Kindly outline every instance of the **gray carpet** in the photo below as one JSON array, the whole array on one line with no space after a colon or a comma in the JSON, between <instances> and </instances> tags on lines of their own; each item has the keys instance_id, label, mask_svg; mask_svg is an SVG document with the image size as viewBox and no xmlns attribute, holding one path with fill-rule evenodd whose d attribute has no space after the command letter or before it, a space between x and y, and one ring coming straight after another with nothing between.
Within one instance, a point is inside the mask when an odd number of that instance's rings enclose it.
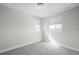
<instances>
[{"instance_id":1,"label":"gray carpet","mask_svg":"<svg viewBox=\"0 0 79 59\"><path fill-rule=\"evenodd\" d=\"M12 50L1 54L0 55L79 55L79 52L71 50L66 48L61 48L63 47L58 48L54 46L49 42L39 42L26 46Z\"/></svg>"}]
</instances>

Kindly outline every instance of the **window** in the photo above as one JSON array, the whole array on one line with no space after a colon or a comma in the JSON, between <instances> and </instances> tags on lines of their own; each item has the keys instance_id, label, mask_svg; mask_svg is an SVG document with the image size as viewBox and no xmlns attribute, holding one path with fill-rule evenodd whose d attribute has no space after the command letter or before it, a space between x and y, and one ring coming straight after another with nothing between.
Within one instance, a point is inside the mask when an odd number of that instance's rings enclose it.
<instances>
[{"instance_id":1,"label":"window","mask_svg":"<svg viewBox=\"0 0 79 59\"><path fill-rule=\"evenodd\" d=\"M40 26L41 25L37 24L35 26L35 32L39 32L40 30Z\"/></svg>"},{"instance_id":2,"label":"window","mask_svg":"<svg viewBox=\"0 0 79 59\"><path fill-rule=\"evenodd\" d=\"M54 32L62 32L62 24L51 24L50 26L49 24L49 29Z\"/></svg>"}]
</instances>

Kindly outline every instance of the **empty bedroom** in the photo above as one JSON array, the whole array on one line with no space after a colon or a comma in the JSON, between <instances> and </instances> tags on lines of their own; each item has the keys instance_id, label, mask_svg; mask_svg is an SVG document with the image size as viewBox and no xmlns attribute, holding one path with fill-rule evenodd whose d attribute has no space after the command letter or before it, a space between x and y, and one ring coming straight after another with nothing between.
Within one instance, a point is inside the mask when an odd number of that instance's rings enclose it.
<instances>
[{"instance_id":1,"label":"empty bedroom","mask_svg":"<svg viewBox=\"0 0 79 59\"><path fill-rule=\"evenodd\" d=\"M0 3L0 55L79 55L79 3Z\"/></svg>"}]
</instances>

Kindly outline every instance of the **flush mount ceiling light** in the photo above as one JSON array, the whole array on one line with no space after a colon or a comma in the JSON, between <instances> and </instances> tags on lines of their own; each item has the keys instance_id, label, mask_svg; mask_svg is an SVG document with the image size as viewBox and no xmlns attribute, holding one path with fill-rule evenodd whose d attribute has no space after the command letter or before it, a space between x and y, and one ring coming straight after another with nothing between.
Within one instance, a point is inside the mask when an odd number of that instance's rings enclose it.
<instances>
[{"instance_id":1,"label":"flush mount ceiling light","mask_svg":"<svg viewBox=\"0 0 79 59\"><path fill-rule=\"evenodd\" d=\"M37 3L37 7L40 9L43 8L44 4L45 3Z\"/></svg>"},{"instance_id":2,"label":"flush mount ceiling light","mask_svg":"<svg viewBox=\"0 0 79 59\"><path fill-rule=\"evenodd\" d=\"M37 3L37 6L43 6L45 4L43 3Z\"/></svg>"}]
</instances>

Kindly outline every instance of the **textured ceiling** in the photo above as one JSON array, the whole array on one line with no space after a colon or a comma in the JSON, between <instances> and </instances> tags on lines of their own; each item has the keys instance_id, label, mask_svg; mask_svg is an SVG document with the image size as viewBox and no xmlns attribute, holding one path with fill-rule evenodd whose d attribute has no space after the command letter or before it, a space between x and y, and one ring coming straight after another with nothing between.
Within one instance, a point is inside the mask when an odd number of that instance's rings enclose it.
<instances>
[{"instance_id":1,"label":"textured ceiling","mask_svg":"<svg viewBox=\"0 0 79 59\"><path fill-rule=\"evenodd\" d=\"M43 18L46 17L50 17L48 16L54 15L61 12L75 7L79 5L78 3L44 3L44 6L40 8L38 8L36 3L8 3L10 4L6 3L8 4L0 4L10 8L15 9L19 11L21 11L35 16Z\"/></svg>"}]
</instances>

